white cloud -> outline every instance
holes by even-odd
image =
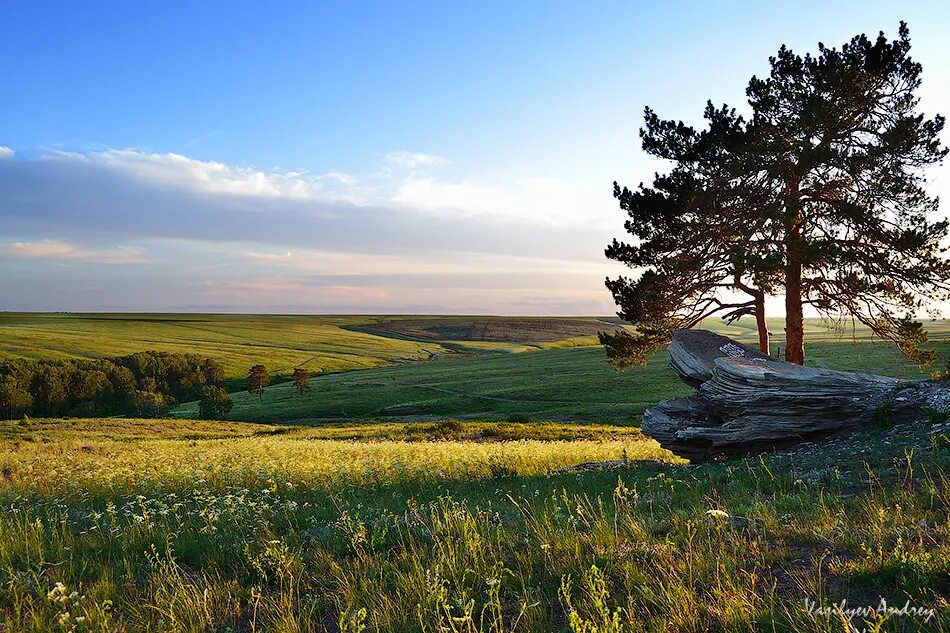
[[[285,253],[268,253],[249,251],[244,254],[248,259],[257,260],[282,262],[285,261],[289,261],[292,256],[292,252],[288,251]]]
[[[390,166],[408,168],[421,168],[438,166],[450,163],[446,158],[436,155],[405,151],[395,151],[386,155],[386,163]]]
[[[348,186],[355,186],[359,184],[359,179],[355,176],[349,174],[333,171],[335,172],[329,172],[321,176],[320,179],[326,181],[335,181],[340,184]]]
[[[200,161],[176,153],[157,154],[130,149],[118,150],[113,149],[86,155],[91,161],[99,163],[153,185],[182,187],[208,193],[228,195],[306,199],[314,196],[319,189],[318,183],[303,172],[262,171],[247,167],[240,167],[214,161]]]
[[[469,180],[451,182],[428,177],[410,177],[402,180],[392,197],[394,204],[422,212],[451,217],[481,217],[497,222],[512,220],[529,221],[545,225],[571,225],[612,222],[616,219],[609,192],[598,195],[567,185],[559,180],[547,178],[524,179],[492,183]]]
[[[0,244],[0,257],[48,260],[53,261],[75,261],[110,264],[134,264],[147,262],[142,249],[134,247],[120,246],[109,249],[100,249],[88,248],[61,241],[45,240],[38,242],[19,242]]]
[[[592,193],[552,178],[507,179],[502,177],[453,179],[433,175],[428,169],[449,162],[440,156],[404,151],[389,153],[378,171],[360,175],[331,171],[320,175],[305,171],[263,170],[212,161],[203,161],[172,153],[163,154],[132,149],[110,149],[82,154],[54,151],[42,158],[67,163],[73,161],[161,189],[171,188],[209,196],[331,205],[345,204],[360,207],[386,207],[402,213],[450,218],[481,218],[496,224],[523,221],[555,226],[575,225],[616,219],[609,189]]]
[[[611,233],[581,221],[569,225],[562,221],[581,194],[554,180],[450,177],[422,167],[400,169],[382,162],[377,170],[357,174],[269,171],[135,150],[109,150],[82,154],[51,151],[40,157],[0,161],[0,214],[7,238],[0,238],[0,256],[41,281],[0,280],[0,288],[17,306],[76,307],[96,305],[143,309],[173,306],[271,307],[291,311],[442,311],[518,313],[609,312],[610,297],[602,284],[609,265],[600,254]],[[127,272],[110,266],[80,267],[79,262],[136,263],[147,259],[157,265]],[[99,295],[78,295],[74,283],[93,278]],[[52,271],[33,263],[42,261],[72,265]],[[122,284],[131,276],[143,280],[142,290]],[[414,158],[403,163],[434,165],[437,161]]]
[[[550,284],[528,287],[507,287],[505,280],[493,276],[482,280],[463,278],[463,283],[442,283],[430,276],[417,279],[384,276],[366,279],[303,277],[267,274],[260,276],[249,275],[238,279],[211,279],[183,284],[182,289],[202,305],[230,311],[270,311],[282,309],[291,312],[327,311],[333,313],[403,313],[426,312],[430,313],[539,315],[552,314],[609,314],[614,310],[608,293],[601,289],[584,288],[577,285]]]
[[[15,152],[13,149],[6,146],[0,145],[0,159],[5,159],[14,157]]]

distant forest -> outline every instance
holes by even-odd
[[[223,366],[211,358],[190,354],[146,351],[111,359],[81,359],[56,361],[0,360],[0,418],[13,419],[28,414],[51,416],[128,415],[139,417],[161,417],[176,403],[200,399],[204,388],[220,386],[224,380]]]

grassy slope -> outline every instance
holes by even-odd
[[[7,630],[68,630],[82,617],[76,630],[309,631],[367,631],[568,631],[573,617],[576,631],[845,630],[838,618],[808,616],[803,600],[856,606],[906,603],[935,608],[934,619],[891,618],[881,630],[946,631],[950,625],[950,514],[950,442],[945,431],[930,435],[927,427],[899,427],[796,453],[699,466],[682,466],[630,429],[587,429],[592,434],[569,441],[537,441],[574,425],[480,425],[477,433],[444,441],[403,441],[420,429],[397,424],[313,429],[185,421],[41,421],[0,423],[0,628]],[[633,461],[621,470],[561,473],[551,467],[591,458],[619,457],[624,450]],[[485,429],[519,427],[524,440],[497,443]],[[427,437],[468,431],[431,425]],[[623,628],[606,626],[615,616]],[[343,443],[340,434],[360,437]]]
[[[590,332],[615,327],[615,318],[546,318],[375,316],[277,316],[269,315],[0,313],[0,356],[35,359],[118,356],[148,349],[206,354],[223,362],[229,378],[244,377],[249,366],[263,361],[274,373],[286,374],[295,366],[304,366],[314,372],[373,367],[461,352],[502,353],[597,344]],[[704,326],[747,341],[755,341],[752,322],[741,322],[729,327],[714,319]],[[810,340],[830,340],[843,335],[831,333],[816,320],[807,323]],[[950,320],[928,325],[934,336],[950,336]],[[782,321],[774,319],[769,325],[781,341]],[[867,338],[866,330],[858,328],[857,339]]]
[[[0,313],[0,356],[34,359],[80,358],[115,356],[146,350],[196,353],[210,356],[223,363],[229,378],[245,377],[250,366],[263,362],[273,373],[286,374],[299,365],[315,372],[365,368],[427,358],[459,351],[522,351],[545,345],[564,345],[561,340],[607,325],[595,319],[562,319],[530,320],[509,335],[526,338],[512,341],[456,341],[447,347],[434,340],[414,340],[386,330],[378,330],[386,336],[359,331],[383,323],[408,322],[418,326],[420,319],[404,317],[165,314],[52,314]],[[563,322],[555,336],[542,324]],[[494,331],[504,335],[503,319],[492,319],[496,324]],[[588,337],[578,342],[590,344],[596,340]],[[452,323],[464,322],[465,318],[453,317]],[[443,317],[431,317],[431,323],[438,323]]]
[[[380,337],[344,329],[342,326],[373,322],[371,317],[320,316],[190,315],[117,315],[95,314],[81,315],[0,313],[0,354],[32,359],[116,356],[146,350],[155,350],[208,355],[223,363],[228,377],[245,377],[250,366],[262,362],[274,373],[288,374],[295,366],[304,366],[315,372],[363,368],[405,361],[426,359],[433,353],[449,353],[435,342],[420,342]]]
[[[392,417],[472,417],[490,419],[565,419],[620,423],[634,423],[643,410],[663,399],[690,393],[665,365],[664,354],[658,354],[648,366],[617,373],[607,364],[603,350],[598,347],[541,350],[523,354],[438,359],[430,362],[313,377],[310,391],[301,396],[288,383],[267,388],[262,400],[245,392],[231,394],[235,404],[230,417],[239,420],[344,419]],[[916,379],[924,375],[890,346],[881,343],[861,342],[809,342],[809,365],[848,370],[858,370]],[[173,411],[175,417],[197,417],[196,403],[186,404]],[[950,356],[950,345],[942,343],[943,358]]]
[[[368,326],[354,326],[357,329],[386,336],[404,337],[413,340],[450,341],[480,341],[513,343],[524,342],[551,343],[578,336],[596,337],[599,331],[617,328],[621,322],[616,318],[550,317],[497,317],[402,316],[388,318]]]
[[[661,362],[620,375],[611,371],[594,337],[584,335],[594,329],[614,326],[611,320],[567,318],[419,317],[89,314],[85,315],[0,313],[0,355],[30,358],[114,356],[149,349],[207,354],[222,361],[235,389],[251,364],[265,362],[274,374],[288,374],[293,366],[305,366],[315,373],[312,392],[300,398],[285,384],[270,388],[262,401],[237,392],[232,419],[269,420],[310,418],[323,419],[419,416],[505,418],[550,418],[616,422],[633,422],[643,409],[664,398],[685,392]],[[817,321],[807,322],[809,360],[816,365],[915,376],[914,370],[887,346],[867,344],[868,331],[834,332]],[[704,326],[750,343],[756,341],[753,323],[743,321],[728,327],[713,319]],[[950,321],[928,324],[933,337],[950,337]],[[173,416],[196,417],[194,403],[177,408]],[[482,337],[490,340],[430,340],[435,336]],[[782,333],[781,319],[769,322],[773,332]],[[361,372],[332,373],[343,369],[367,369]],[[436,357],[433,363],[404,363]],[[412,333],[427,339],[411,340]]]

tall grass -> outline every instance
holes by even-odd
[[[685,466],[643,440],[592,437],[570,441],[416,440],[370,440],[325,440],[316,429],[246,436],[256,427],[235,425],[232,436],[195,437],[196,426],[150,439],[143,429],[148,422],[105,423],[83,440],[47,421],[42,432],[5,428],[0,495],[0,626],[10,631],[569,631],[574,632],[752,630],[948,630],[950,581],[949,438],[910,426],[798,453],[699,466]],[[881,597],[894,606],[910,604],[935,609],[931,618],[884,614],[847,620],[807,610],[809,605],[878,605]],[[625,449],[629,462],[621,469],[561,472],[555,467],[588,459],[621,458]]]

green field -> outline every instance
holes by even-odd
[[[593,332],[619,327],[616,318],[391,317],[343,316],[48,314],[0,313],[0,355],[36,359],[118,356],[148,349],[205,354],[223,363],[235,404],[230,419],[264,421],[366,419],[424,419],[447,417],[490,419],[552,419],[635,424],[643,410],[660,400],[687,392],[665,367],[662,353],[648,366],[617,374],[609,366]],[[838,330],[816,319],[807,322],[809,364],[840,369],[856,369],[911,378],[923,375],[888,345],[872,342],[866,328]],[[307,367],[314,374],[311,391],[299,397],[287,383],[272,385],[260,399],[241,391],[248,367],[263,362],[274,376],[287,376],[295,366]],[[757,340],[753,322],[744,320],[730,326],[713,319],[703,326],[754,345]],[[950,320],[926,324],[944,358],[950,357]],[[197,405],[188,402],[172,412],[174,417],[197,417]],[[770,321],[776,345],[781,344],[782,320]]]
[[[175,409],[176,419],[28,419],[0,423],[0,631],[195,632],[618,633],[622,631],[950,631],[950,428],[929,423],[881,428],[833,443],[719,463],[689,466],[638,431],[638,415],[661,399],[686,393],[659,352],[649,365],[615,373],[589,331],[612,321],[438,317],[281,317],[178,315],[2,315],[0,352],[28,358],[109,356],[147,349],[206,353],[224,362],[234,385],[248,364],[265,361],[277,374],[311,358],[312,389],[301,397],[286,382],[266,388],[263,398],[234,392],[233,421],[197,421],[194,402]],[[845,334],[809,321],[808,364],[919,379],[925,373],[863,330]],[[810,613],[808,605],[878,606],[881,600],[928,610],[919,616],[866,615],[850,620]],[[950,326],[942,321],[929,327],[944,364],[950,355]],[[750,324],[708,325],[749,344],[756,340]]]
[[[304,367],[313,372],[322,372],[356,369],[421,360],[440,355],[474,351],[518,351],[574,342],[566,339],[587,335],[577,342],[592,343],[591,331],[615,327],[614,323],[593,319],[536,319],[505,337],[505,320],[494,318],[467,318],[468,323],[493,323],[496,334],[492,339],[467,341],[453,338],[449,347],[425,338],[414,340],[396,333],[402,320],[418,326],[418,317],[227,315],[181,314],[64,314],[0,313],[0,356],[31,359],[94,358],[120,356],[147,350],[200,354],[212,357],[223,364],[229,378],[245,377],[251,365],[262,363],[274,374],[290,374],[294,367]],[[444,317],[431,317],[430,321],[435,324]],[[459,317],[446,318],[456,325]],[[366,333],[375,329],[384,335]]]
[[[95,358],[120,356],[147,350],[208,355],[222,363],[229,378],[244,378],[250,366],[263,362],[273,374],[286,375],[295,367],[304,367],[315,373],[383,366],[459,354],[506,353],[596,344],[596,331],[618,328],[616,318],[596,317],[535,318],[408,316],[290,316],[262,315],[0,313],[0,356],[29,359]],[[813,319],[806,324],[809,341],[861,341],[869,338],[866,328],[838,331]],[[730,326],[712,319],[703,326],[747,342],[756,341],[753,322],[744,320]],[[934,337],[950,338],[950,320],[926,324]],[[776,342],[781,343],[782,322],[773,318],[770,323]]]
[[[750,630],[789,631],[950,631],[950,478],[950,441],[945,430],[931,434],[926,426],[897,427],[819,448],[703,466],[686,466],[629,427],[586,426],[562,423],[440,423],[333,425],[317,428],[221,422],[87,419],[0,422],[0,629],[12,631],[205,631],[590,632]],[[825,607],[845,600],[852,606],[878,605],[881,598],[934,610],[931,617],[865,616],[846,626],[839,618],[809,615],[806,599]],[[615,469],[563,469],[579,462],[618,459]]]
[[[635,367],[619,374],[610,367],[600,346],[534,351],[526,353],[437,359],[429,362],[318,376],[312,378],[310,391],[300,396],[289,383],[270,386],[261,398],[246,392],[234,392],[230,419],[267,421],[388,418],[402,419],[446,417],[489,419],[552,419],[635,424],[643,410],[664,399],[690,393],[690,389],[678,381],[665,364],[665,353],[657,354],[647,367]],[[907,378],[921,378],[927,375],[890,345],[871,342],[815,342],[808,345],[809,364],[828,368],[865,371]],[[171,412],[176,417],[197,417],[197,404],[188,402]],[[938,345],[944,359],[950,357],[950,344],[943,342]]]
[[[201,354],[214,358],[223,364],[229,378],[244,377],[250,366],[262,362],[275,374],[288,374],[293,367],[302,366],[316,372],[363,368],[427,358],[432,354],[449,352],[436,344],[384,338],[347,330],[342,327],[371,321],[362,317],[297,317],[238,315],[161,315],[85,314],[81,315],[0,313],[0,354],[27,359],[90,358],[118,356],[146,350]]]

